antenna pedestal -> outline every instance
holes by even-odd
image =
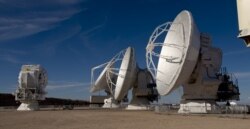
[[[104,99],[106,99],[110,97],[111,96],[106,95],[108,96],[102,96],[98,95],[100,96],[93,95],[91,96],[90,97],[90,101],[89,99],[90,105],[88,105],[92,108],[100,107],[103,106],[104,102]]]
[[[133,96],[133,97],[130,103],[126,109],[127,110],[149,110],[149,107],[150,103],[148,99],[146,98],[148,97],[138,97],[134,95]]]
[[[216,104],[217,94],[218,89],[220,82],[219,80],[213,79],[204,79],[204,77],[199,77],[196,84],[188,84],[184,86],[183,87],[183,93],[182,100],[180,104],[180,108],[178,112],[179,113],[219,113],[220,111]]]
[[[39,110],[39,106],[37,101],[31,101],[29,102],[22,102],[20,106],[18,107],[17,111],[34,111]]]
[[[210,36],[203,34],[201,34],[201,48],[200,57],[196,66],[188,81],[183,86],[183,92],[182,101],[180,106],[179,113],[219,113],[220,111],[217,107],[216,103],[217,95],[218,88],[222,81],[220,77],[217,73],[219,72],[221,64],[222,57],[222,53],[220,49],[211,46]]]
[[[152,85],[153,83],[153,79],[149,71],[140,69],[139,70],[137,74],[137,79],[135,84],[133,88],[132,95],[132,99],[130,103],[126,109],[129,110],[149,110],[150,108],[149,109],[150,102],[158,99],[158,94],[155,88],[156,86],[157,85]]]
[[[179,108],[178,113],[197,113],[201,114],[205,113],[203,114],[214,113],[219,113],[221,112],[219,108],[214,100],[183,100],[182,102],[181,100],[180,109]]]
[[[119,108],[120,106],[119,102],[114,99],[114,98],[111,97],[107,99],[104,99],[104,103],[103,108]]]

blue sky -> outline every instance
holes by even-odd
[[[223,66],[226,66],[230,72],[234,72],[238,76],[240,88],[242,102],[250,103],[250,61],[249,59],[250,49],[246,48],[242,40],[237,38],[238,30],[236,4],[236,0],[207,0],[205,1],[197,0],[108,0],[104,1],[98,0],[0,0],[0,92],[14,92],[17,85],[17,78],[22,64],[40,64],[47,69],[49,76],[49,85],[47,86],[48,96],[79,99],[89,99],[90,72],[91,68],[107,61],[122,49],[131,46],[135,48],[137,61],[141,68],[146,68],[145,57],[145,50],[149,37],[156,26],[168,21],[172,21],[179,12],[185,9],[191,11],[198,27],[200,31],[210,34],[213,41],[213,45],[221,48],[224,52],[223,61]],[[174,102],[179,100],[181,93],[178,91],[172,95],[164,97],[168,101]]]

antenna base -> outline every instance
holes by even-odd
[[[195,113],[200,114],[218,113],[222,112],[221,111],[215,101],[211,100],[213,101],[205,100],[185,100],[183,101],[182,101],[180,105],[180,110],[179,108],[178,113],[188,113],[186,114],[190,113],[195,114]]]
[[[149,108],[150,102],[157,101],[158,101],[158,92],[157,92],[155,83],[151,74],[147,69],[139,69],[137,73],[137,77],[136,82],[133,87],[132,95],[132,99],[130,103],[126,109],[127,110],[150,110],[150,106]]]
[[[104,99],[104,103],[103,108],[119,108],[120,106],[119,102],[114,99],[114,98],[111,97],[107,99]]]
[[[128,110],[150,110],[152,109],[148,106],[150,105],[137,105],[129,104],[127,108],[125,109]]]
[[[34,111],[39,110],[39,105],[37,101],[33,101],[31,102],[22,102],[20,106],[18,107],[17,111]]]
[[[127,110],[150,110],[149,106],[150,104],[150,103],[147,97],[136,97],[134,94],[133,97],[130,103],[126,109]]]

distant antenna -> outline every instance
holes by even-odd
[[[21,111],[30,110],[38,110],[39,108],[38,104],[38,100],[45,100],[45,96],[46,92],[45,91],[45,86],[46,88],[48,77],[47,79],[47,74],[46,70],[39,65],[23,65],[19,74],[18,81],[18,87],[15,93],[15,97],[16,101],[20,101],[21,103],[21,104],[17,110]]]
[[[218,48],[212,47],[210,38],[208,35],[200,33],[197,28],[190,12],[186,11],[182,11],[175,19],[172,23],[170,22],[164,24],[157,27],[151,36],[148,43],[147,48],[146,58],[148,70],[152,73],[156,81],[157,89],[160,95],[167,95],[177,88],[183,86],[183,94],[180,108],[178,113],[206,113],[217,112],[215,102],[218,98],[217,94],[220,84],[224,82],[224,74],[218,74],[220,70],[222,59],[222,51]],[[165,39],[162,43],[158,41],[162,34],[166,34]],[[231,95],[236,95],[237,97],[239,91],[237,91],[233,94],[229,95],[228,99],[234,98]],[[225,82],[226,88],[231,85],[227,82]],[[156,61],[155,57],[158,57],[158,62]],[[158,51],[157,47],[159,47],[160,51]]]
[[[155,85],[155,84],[151,75],[147,70],[142,70],[137,67],[135,59],[134,49],[130,47],[126,48],[128,49],[123,50],[116,55],[111,61],[107,63],[107,65],[104,70],[105,71],[100,74],[99,78],[103,78],[106,77],[106,81],[105,83],[101,83],[99,84],[105,85],[107,84],[110,90],[110,98],[104,100],[104,104],[103,107],[106,108],[118,108],[120,104],[120,102],[124,100],[126,97],[130,89],[133,88],[133,95],[130,104],[127,109],[141,110],[147,109],[148,106],[150,101],[153,101],[157,99],[158,94],[157,93],[155,89],[154,91]],[[98,83],[98,78],[97,81],[92,81],[96,83],[91,83],[94,84]],[[103,75],[103,73],[106,73],[106,75]]]
[[[123,50],[117,54],[108,62],[101,65],[97,66],[93,68],[92,67],[91,78],[91,90],[89,90],[93,93],[97,91],[106,90],[104,91],[108,94],[106,95],[108,96],[104,97],[108,99],[104,99],[104,103],[103,107],[106,108],[116,108],[120,107],[119,102],[114,99],[114,92],[115,88],[113,84],[111,84],[112,82],[117,80],[118,75],[111,72],[110,73],[111,69],[114,70],[114,66],[115,62],[122,60],[122,59],[125,54],[126,50]],[[102,68],[105,67],[97,79],[95,79],[96,70]]]

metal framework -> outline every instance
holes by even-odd
[[[91,87],[94,87],[95,85],[96,80],[95,73],[97,69],[99,69],[103,68],[103,69],[107,66],[111,66],[109,65],[110,63],[111,62],[106,62],[106,63],[96,66],[91,69]]]

